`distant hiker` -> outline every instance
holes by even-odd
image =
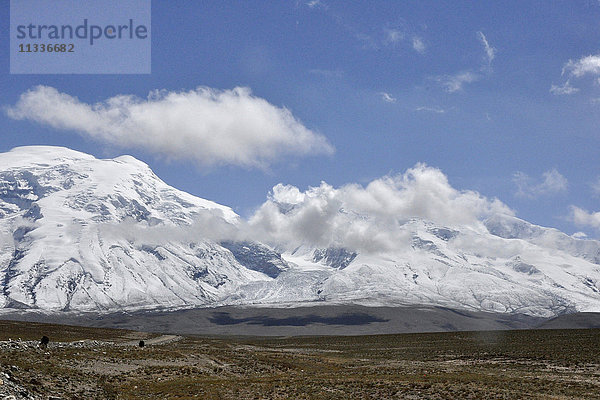
[[[41,338],[39,346],[43,349],[46,349],[49,342],[49,338],[45,335]]]
[[[146,345],[145,344],[144,340],[140,340],[139,343],[139,347],[142,348]]]

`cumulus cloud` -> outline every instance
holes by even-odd
[[[522,172],[516,172],[513,177],[513,181],[517,186],[517,190],[516,195],[520,197],[531,198],[537,198],[541,196],[552,195],[564,192],[566,192],[568,185],[567,179],[555,169],[543,172],[541,181],[537,181]]]
[[[479,31],[478,30],[477,35],[484,48],[486,60],[488,67],[492,65],[491,64],[495,57],[496,53],[496,49],[490,45],[486,37],[483,32]]]
[[[600,229],[600,212],[589,212],[583,209],[576,206],[571,206],[570,209],[571,209],[570,218],[575,225],[585,227],[585,226]]]
[[[570,60],[563,66],[562,75],[568,78],[563,86],[552,85],[550,91],[551,93],[559,95],[576,93],[579,89],[571,86],[570,80],[576,78],[581,78],[587,76],[591,76],[595,78],[594,81],[598,82],[598,76],[600,76],[600,55],[589,55],[576,60]]]
[[[300,245],[319,246],[337,246],[364,252],[383,252],[393,250],[410,243],[407,231],[401,227],[412,218],[422,218],[439,224],[453,226],[468,226],[474,229],[485,229],[480,220],[495,213],[514,214],[509,208],[497,199],[490,200],[473,191],[459,191],[450,185],[446,176],[438,169],[419,164],[402,174],[383,177],[372,181],[366,186],[351,184],[336,188],[324,182],[303,192],[294,186],[279,184],[274,187],[267,200],[249,220],[249,225],[255,236],[266,242],[293,249]]]
[[[395,103],[396,102],[396,98],[394,98],[391,94],[384,92],[380,92],[380,94],[382,98],[385,102],[391,103]]]
[[[581,77],[585,75],[600,75],[600,55],[590,55],[577,60],[569,60],[563,68],[563,74],[567,74],[576,77]]]
[[[587,234],[583,232],[575,232],[570,236],[576,239],[585,239],[587,238]]]
[[[21,95],[16,105],[7,109],[7,114],[13,119],[27,119],[59,129],[71,130],[98,141],[126,148],[139,148],[168,158],[192,160],[202,165],[230,165],[265,168],[271,163],[283,156],[295,155],[332,154],[333,148],[324,137],[305,127],[288,109],[275,106],[263,99],[252,95],[250,89],[240,87],[230,90],[219,90],[203,87],[185,92],[153,91],[144,99],[129,95],[119,95],[95,104],[88,104],[48,86],[38,86]]]

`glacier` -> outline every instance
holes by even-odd
[[[497,213],[486,218],[477,226],[441,224],[422,218],[407,218],[398,223],[402,245],[388,251],[371,252],[334,245],[318,246],[301,242],[292,247],[256,239],[245,221],[229,208],[172,188],[156,176],[146,164],[128,155],[105,160],[62,147],[26,146],[0,154],[0,308],[55,311],[90,311],[104,313],[127,310],[162,310],[229,305],[294,307],[310,304],[356,304],[374,306],[427,305],[548,317],[571,312],[600,311],[600,242],[572,237],[555,229],[537,226],[512,215]],[[340,209],[349,224],[364,216]],[[290,212],[289,204],[280,206]]]

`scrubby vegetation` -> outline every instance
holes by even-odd
[[[272,338],[216,338],[168,336],[129,331],[0,321],[0,395],[12,395],[16,398],[109,399],[374,399],[398,398],[459,399],[525,398],[541,399],[600,398],[600,330],[544,330],[410,334],[372,336]],[[51,339],[46,349],[39,347],[40,338],[45,335]],[[140,340],[144,340],[145,346],[139,347]]]

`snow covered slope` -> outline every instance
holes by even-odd
[[[265,275],[242,266],[231,252],[210,239],[202,237],[202,230],[184,230],[198,221],[226,226],[237,224],[238,216],[230,209],[171,188],[154,175],[147,165],[126,155],[112,160],[98,160],[91,156],[63,148],[51,147],[22,147],[0,155],[0,234],[2,238],[0,256],[2,291],[0,306],[62,310],[104,310],[207,305],[244,282],[269,279]]]
[[[465,230],[458,231],[413,218],[402,227],[411,234],[410,245],[403,251],[375,255],[346,253],[342,265],[328,266],[325,249],[299,249],[300,254],[282,254],[295,267],[282,274],[278,280],[254,285],[253,289],[239,293],[254,293],[240,298],[238,303],[257,302],[291,302],[305,300],[380,306],[423,304],[507,313],[521,313],[546,317],[567,312],[586,311],[600,311],[600,265],[589,261],[597,257],[598,241],[567,240],[568,236],[563,234],[553,237],[557,231],[528,224],[531,229],[539,229],[544,235],[529,239],[514,238],[508,239],[489,233]],[[329,249],[330,254],[340,254],[340,249]],[[518,226],[526,222],[511,217]]]
[[[103,160],[64,148],[39,146],[17,148],[0,156],[0,307],[54,310],[105,311],[242,304],[293,306],[313,302],[383,305],[425,304],[467,309],[549,316],[572,311],[600,311],[600,242],[576,239],[554,229],[539,227],[509,215],[495,214],[474,227],[435,224],[420,217],[399,221],[395,235],[402,243],[387,251],[368,252],[333,245],[323,247],[307,245],[270,247],[253,240],[252,226],[241,220],[231,209],[171,188],[154,175],[146,164],[127,156]],[[341,208],[337,211],[347,224],[370,218]],[[280,205],[289,213],[294,207]]]

